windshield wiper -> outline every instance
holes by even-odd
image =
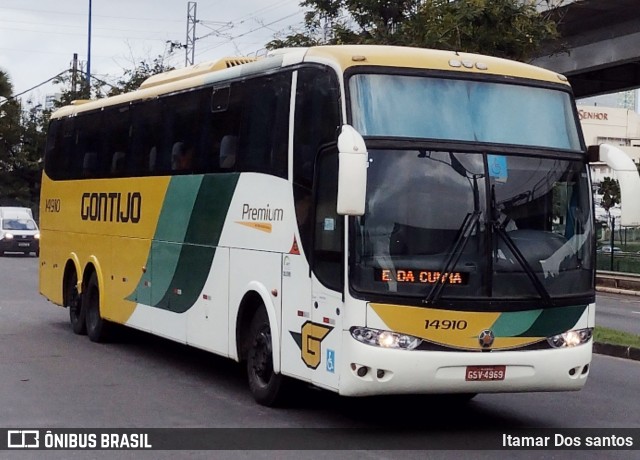
[[[495,185],[492,185],[491,191],[492,225],[493,229],[505,243],[520,265],[529,279],[542,300],[545,307],[549,307],[553,304],[551,298],[547,290],[535,274],[531,266],[513,240],[508,234],[505,228],[506,219],[501,219],[500,212],[496,204],[495,193]],[[514,198],[518,199],[525,194],[520,194]]]
[[[535,274],[531,266],[526,259],[513,240],[499,223],[494,221],[493,229],[500,236],[525,272],[534,287],[541,298],[545,307],[550,307],[552,303],[551,297],[546,289]]]
[[[430,304],[434,302],[439,298],[447,280],[447,274],[453,270],[458,262],[473,232],[474,227],[476,226],[482,213],[478,209],[466,215],[461,226],[458,236],[447,259],[441,271],[438,279],[431,289],[426,297],[423,301],[424,304]]]

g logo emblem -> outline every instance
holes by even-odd
[[[329,333],[334,328],[323,324],[307,322],[301,328],[302,341],[301,342],[301,354],[303,362],[310,368],[315,369],[319,366],[322,357],[321,350],[321,342]]]
[[[491,330],[487,329],[481,332],[478,337],[478,341],[480,345],[483,349],[489,349],[493,344],[495,339],[495,335],[494,334]]]

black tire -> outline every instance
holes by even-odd
[[[77,289],[77,274],[74,269],[65,279],[63,295],[64,306],[69,309],[69,315],[71,327],[74,333],[80,335],[87,335],[85,311],[82,307],[82,298]]]
[[[247,356],[247,370],[249,387],[256,402],[265,406],[277,406],[283,402],[283,385],[285,377],[280,374],[276,374],[273,369],[273,361],[272,338],[267,314],[265,308],[260,308],[253,317],[249,331],[249,344]]]
[[[100,308],[100,300],[98,280],[95,271],[91,276],[83,292],[82,299],[82,304],[85,311],[86,328],[88,337],[91,341],[99,343],[107,341],[111,324],[106,320],[101,317]]]

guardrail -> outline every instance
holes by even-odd
[[[596,285],[599,287],[640,292],[640,274],[598,270],[596,273]]]

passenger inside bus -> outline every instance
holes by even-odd
[[[177,142],[173,145],[172,152],[172,169],[175,171],[185,170],[189,170],[192,168],[193,158],[193,148],[183,142]]]
[[[233,135],[226,135],[221,139],[220,152],[220,168],[225,169],[231,169],[235,166],[238,140],[238,137]]]

